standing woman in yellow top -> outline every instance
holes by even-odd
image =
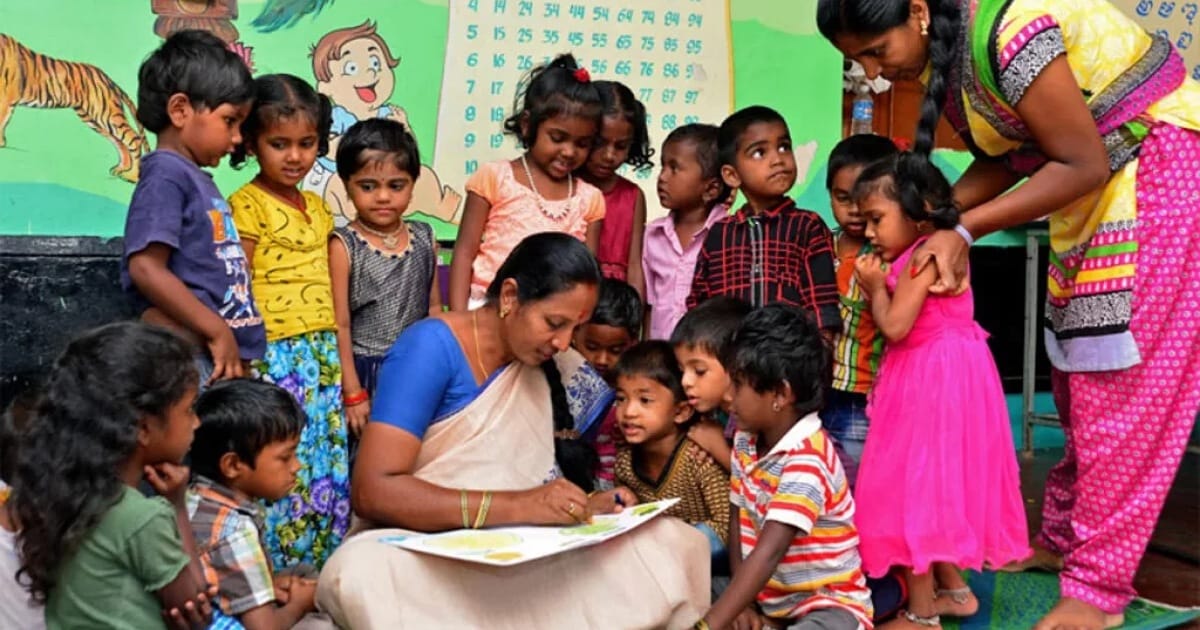
[[[232,164],[240,167],[248,155],[256,158],[259,173],[228,200],[252,271],[253,292],[267,328],[266,357],[253,365],[259,376],[286,389],[301,403],[308,417],[297,452],[302,467],[293,494],[268,507],[264,540],[276,570],[302,563],[320,568],[341,541],[349,526],[348,450],[327,244],[334,227],[332,213],[320,197],[297,187],[318,157],[327,151],[331,118],[329,101],[296,76],[277,74],[256,78],[254,107],[242,126],[243,145],[233,155]]]
[[[955,186],[955,198],[965,212],[958,228],[936,232],[914,258],[914,272],[933,260],[939,273],[934,292],[954,291],[964,283],[968,248],[975,238],[1049,215],[1050,258],[1045,338],[1053,372],[1054,393],[1067,441],[1065,458],[1049,475],[1037,552],[1027,565],[1061,569],[1061,602],[1037,624],[1038,629],[1115,627],[1134,594],[1132,580],[1181,459],[1200,404],[1200,313],[1200,132],[1200,85],[1188,78],[1183,60],[1167,39],[1150,34],[1106,0],[818,0],[817,21],[822,34],[873,77],[923,79],[927,89],[914,148],[928,155],[939,116],[944,113],[976,158]],[[937,609],[960,614],[978,605],[968,593],[943,593]]]

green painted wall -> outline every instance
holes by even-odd
[[[38,109],[17,105],[6,127],[7,145],[0,149],[0,235],[120,235],[133,185],[108,173],[118,158],[112,144],[81,122],[71,109]],[[822,185],[825,156],[840,136],[841,97],[840,56],[816,32],[813,20],[815,0],[731,0],[734,84],[736,107],[759,103],[777,107],[789,121],[797,146],[816,142],[815,158],[804,182],[798,182],[795,192],[812,208],[828,212]],[[370,17],[401,63],[396,69],[396,90],[391,100],[405,108],[423,151],[433,148],[449,13],[445,0],[336,0],[315,16],[306,16],[292,26],[272,33],[259,33],[249,22],[263,10],[265,0],[239,0],[237,25],[243,43],[252,49],[257,72],[289,72],[312,81],[308,48],[331,29],[360,24]],[[41,0],[36,2],[0,1],[0,32],[45,56],[94,64],[136,99],[136,73],[141,60],[159,44],[149,0]],[[252,176],[252,168],[240,172],[223,165],[213,173],[222,192],[230,193]],[[433,220],[441,237],[453,236],[454,226]],[[173,0],[204,4],[215,0]],[[676,4],[645,2],[638,6]]]
[[[0,149],[0,234],[77,235],[115,236],[123,232],[125,209],[134,185],[107,174],[117,157],[110,143],[86,127],[70,109],[16,108],[7,127],[7,146]],[[245,44],[252,48],[256,73],[288,72],[312,81],[308,48],[330,29],[361,24],[368,17],[378,21],[379,34],[392,44],[394,54],[402,57],[394,100],[405,105],[421,146],[432,146],[439,91],[428,87],[440,85],[448,14],[446,7],[413,0],[389,2],[394,8],[382,12],[372,0],[339,0],[316,16],[270,34],[259,33],[248,23],[261,12],[264,2],[240,0],[237,24]],[[154,21],[149,0],[45,0],[38,2],[0,1],[0,30],[35,51],[58,59],[84,61],[100,68],[136,100],[137,70],[142,60],[162,42],[153,32]],[[254,175],[251,169],[239,172],[225,165],[213,172],[221,191],[230,193]]]

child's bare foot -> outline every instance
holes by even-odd
[[[899,612],[894,620],[880,627],[889,630],[915,630],[921,628],[941,628],[941,623],[937,608],[936,589],[938,584],[951,587],[965,586],[961,576],[953,571],[953,567],[944,563],[934,563],[930,570],[923,573],[917,573],[910,568],[905,568],[905,579],[909,587],[908,608]],[[939,572],[945,573],[944,579],[937,579]]]
[[[936,590],[935,607],[937,614],[961,618],[970,617],[978,611],[979,605],[978,600],[969,587],[964,586],[959,588],[941,589]]]
[[[935,562],[932,569],[937,587],[934,592],[933,610],[939,615],[946,615],[954,617],[969,617],[978,611],[979,603],[964,579],[960,570],[954,565],[944,562]]]
[[[1062,598],[1049,613],[1036,624],[1033,630],[1105,630],[1123,625],[1124,619],[1123,614],[1108,614],[1089,604],[1073,598]]]
[[[1000,567],[993,567],[993,570],[1003,572],[1016,573],[1033,570],[1055,573],[1060,572],[1063,568],[1063,557],[1036,543],[1031,546],[1033,554],[1027,559],[1010,563]]]

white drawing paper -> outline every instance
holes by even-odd
[[[520,526],[485,529],[462,529],[432,534],[419,534],[383,537],[381,541],[407,550],[459,560],[495,566],[510,566],[601,543],[626,533],[659,515],[678,502],[677,498],[628,507],[619,514],[594,516],[591,523],[565,527]]]

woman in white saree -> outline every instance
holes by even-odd
[[[615,495],[632,501],[632,494],[623,489],[590,495],[559,472],[587,487],[582,447],[572,434],[562,387],[550,387],[553,378],[570,388],[583,361],[568,347],[573,329],[587,320],[595,304],[600,273],[596,262],[583,244],[569,235],[545,233],[531,236],[514,249],[489,289],[487,305],[469,313],[447,313],[409,327],[395,344],[379,373],[379,390],[352,475],[352,506],[366,531],[349,538],[324,566],[318,590],[319,606],[344,628],[386,628],[615,629],[689,627],[709,605],[709,555],[707,541],[692,526],[662,517],[604,544],[512,567],[488,567],[415,553],[379,542],[379,538],[408,531],[435,532],[475,525],[571,525],[616,508]]]

